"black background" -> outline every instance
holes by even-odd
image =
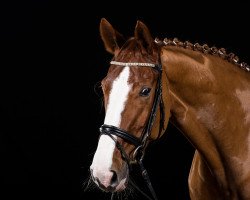
[[[146,3],[124,2],[119,1],[112,3],[106,1],[94,2],[57,2],[37,0],[37,1],[9,1],[0,4],[0,59],[1,63],[0,80],[0,170],[1,196],[5,190],[9,197],[15,195],[32,196],[35,200],[39,196],[60,198],[66,196],[71,199],[109,199],[109,195],[103,193],[96,189],[84,192],[83,184],[89,176],[88,168],[91,163],[98,139],[98,127],[103,123],[104,111],[101,107],[101,98],[94,92],[94,87],[106,74],[111,56],[105,50],[99,35],[99,22],[102,17],[106,18],[122,33],[126,36],[132,36],[136,21],[141,20],[147,24],[153,36],[173,38],[172,37],[223,47],[238,54],[242,60],[248,62],[249,29],[247,30],[249,17],[246,5],[238,3],[220,5],[207,1],[196,4],[178,2],[174,3],[166,2],[159,3],[155,2]],[[161,141],[150,146],[145,159],[145,163],[160,199],[188,199],[187,179],[194,149],[185,138],[170,124],[167,132]],[[140,195],[136,193],[137,199],[142,199]],[[139,177],[135,177],[141,185]]]

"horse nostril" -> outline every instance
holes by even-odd
[[[112,173],[113,171],[113,173],[110,183],[111,186],[116,185],[118,181],[117,173],[115,171],[111,170]]]

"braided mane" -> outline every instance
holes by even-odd
[[[205,54],[215,55],[220,57],[229,62],[234,64],[244,70],[248,72],[250,72],[250,67],[247,63],[243,62],[239,62],[239,57],[237,56],[233,53],[227,53],[225,49],[225,48],[210,47],[206,44],[201,45],[198,43],[192,44],[191,42],[187,41],[183,42],[176,38],[172,39],[165,38],[163,41],[157,38],[156,37],[155,42],[156,44],[164,46],[175,46],[184,48],[192,50],[201,52]]]

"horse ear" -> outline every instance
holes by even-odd
[[[109,53],[114,54],[114,52],[120,48],[124,42],[125,41],[123,36],[119,32],[115,30],[109,22],[104,18],[102,18],[100,24],[100,34],[102,39],[104,43],[104,45],[106,49]]]
[[[142,42],[143,45],[145,49],[150,50],[151,50],[152,45],[154,41],[148,28],[144,23],[138,20],[136,25],[134,34],[136,39]]]

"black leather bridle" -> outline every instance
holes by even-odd
[[[135,163],[139,164],[143,177],[149,188],[154,199],[157,200],[156,194],[153,188],[147,172],[142,162],[144,157],[145,149],[147,143],[151,134],[152,128],[156,117],[158,105],[160,110],[160,124],[158,137],[159,139],[160,135],[164,128],[164,119],[165,115],[164,110],[164,106],[162,96],[162,68],[161,64],[141,63],[125,63],[113,61],[112,60],[111,64],[122,66],[134,66],[151,67],[158,72],[157,84],[156,86],[154,100],[149,118],[148,119],[147,123],[144,128],[140,138],[136,137],[132,134],[115,126],[108,125],[104,124],[100,127],[100,135],[105,134],[112,138],[116,142],[116,146],[119,150],[121,154],[123,159],[127,162],[128,166]],[[135,146],[132,158],[130,158],[125,151],[123,147],[114,137],[115,136],[121,138],[126,142]],[[139,189],[140,192],[149,199],[151,198]],[[112,197],[113,199],[113,194]]]

